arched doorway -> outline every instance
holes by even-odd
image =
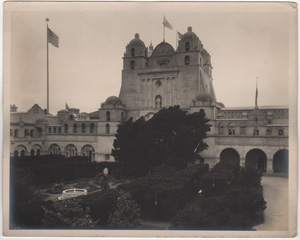
[[[253,168],[260,171],[266,172],[267,164],[267,159],[266,155],[262,150],[258,149],[253,149],[249,151],[246,156],[246,167]]]
[[[25,150],[22,150],[21,153],[21,157],[25,156],[26,153]]]
[[[48,151],[50,153],[48,154],[53,154],[57,155],[60,154],[60,150],[61,151],[59,146],[56,144],[51,144]]]
[[[14,152],[14,157],[18,157],[19,155],[19,153],[16,149]]]
[[[72,144],[70,144],[66,146],[65,149],[65,157],[72,157],[77,155],[77,148]]]
[[[239,154],[235,149],[231,148],[226,148],[228,149],[225,149],[221,152],[220,157],[220,161],[224,161],[229,162],[240,164],[240,158]]]
[[[94,149],[91,145],[85,145],[82,149],[81,151],[82,155],[83,156],[84,156],[88,157],[90,161],[94,161],[95,150]]]
[[[30,155],[33,156],[35,155],[35,153],[33,149],[32,148]]]
[[[41,148],[42,149],[40,145],[39,144],[35,144],[32,148],[31,152],[32,150],[35,156],[39,156],[41,152]]]
[[[284,173],[288,173],[289,163],[289,154],[287,149],[283,149],[278,151],[274,154],[273,161],[273,172]]]
[[[25,156],[27,152],[27,148],[26,150],[25,146],[21,145],[19,145],[15,148],[14,155],[15,156]]]

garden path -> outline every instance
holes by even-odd
[[[288,179],[282,175],[278,174],[274,174],[272,175],[267,175],[262,177],[262,182],[264,198],[267,203],[267,208],[264,214],[265,222],[255,227],[256,230],[261,231],[284,231],[288,230]]]

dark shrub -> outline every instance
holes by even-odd
[[[173,168],[167,167],[153,169],[151,173],[130,183],[119,186],[119,188],[130,193],[132,197],[141,207],[142,219],[167,220],[172,219],[178,210],[181,208],[195,196],[199,190],[202,177],[208,170],[208,165],[199,164],[201,165],[195,165],[180,171],[175,172]]]
[[[95,222],[96,220],[101,227],[107,226],[109,215],[109,214],[113,212],[118,198],[120,194],[117,190],[111,189],[107,189],[92,194],[80,197],[81,201],[81,203],[84,208],[89,207],[91,211],[91,216]]]
[[[258,172],[252,169],[244,169],[235,164],[221,162],[223,163],[218,164],[208,173],[204,177],[202,181],[203,194],[196,197],[181,210],[177,214],[173,220],[173,229],[191,229],[214,230],[251,230],[256,223],[262,220],[257,218],[263,216],[260,213],[267,207],[263,197],[262,188],[260,184],[261,176]]]
[[[42,228],[42,219],[44,215],[44,212],[43,207],[51,206],[51,202],[47,202],[35,200],[35,201],[17,204],[14,204],[13,207],[10,212],[10,228],[15,229],[38,229]]]

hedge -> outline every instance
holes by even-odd
[[[163,168],[158,168],[152,173],[144,177],[139,178],[132,182],[127,184],[120,185],[118,188],[129,192],[134,200],[141,206],[141,214],[143,219],[162,220],[169,220],[173,218],[178,210],[183,207],[196,195],[200,188],[201,180],[203,176],[208,170],[208,165],[200,164],[176,172],[167,167]]]
[[[59,155],[42,155],[44,156],[28,157],[30,156],[22,157],[11,158],[11,174],[13,175],[16,170],[20,168],[26,169],[30,169],[33,177],[32,182],[35,185],[46,185],[55,183],[59,183],[65,181],[70,181],[75,180],[81,178],[91,178],[95,177],[97,173],[102,172],[104,168],[109,168],[109,174],[112,174],[115,169],[121,169],[123,164],[116,162],[90,162],[87,157],[78,156],[69,158]]]
[[[261,214],[266,207],[266,202],[264,201],[262,188],[260,183],[261,179],[261,175],[254,169],[247,169],[239,167],[239,165],[230,163],[219,163],[209,172],[203,177],[202,186],[203,194],[197,196],[180,211],[177,214],[173,220],[172,227],[174,229],[213,230],[252,230],[253,226],[259,222],[263,221],[263,215]]]

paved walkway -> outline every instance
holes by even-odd
[[[265,222],[255,227],[256,230],[261,231],[284,231],[288,230],[288,178],[281,175],[267,175],[262,177],[262,182],[264,198],[267,203],[267,208],[264,214]]]

